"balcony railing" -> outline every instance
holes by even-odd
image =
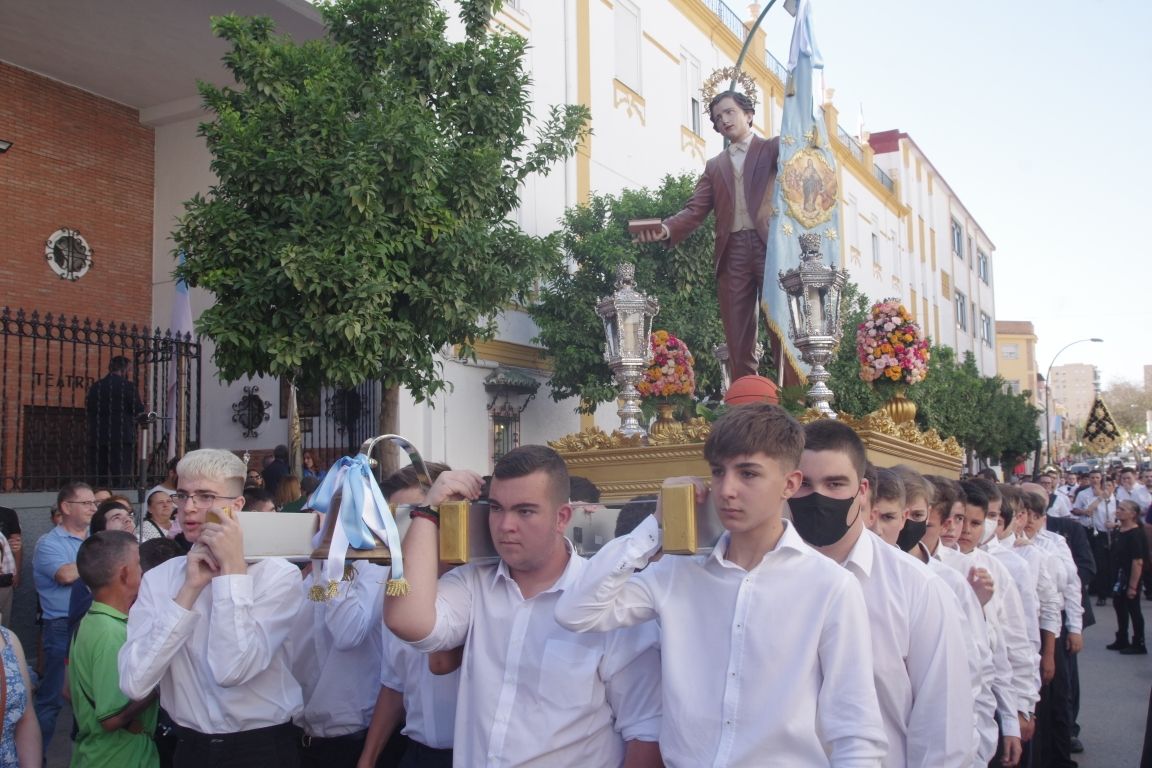
[[[873,173],[876,179],[890,192],[894,192],[894,182],[879,166],[873,165]]]
[[[765,52],[765,59],[768,69],[775,74],[781,83],[786,83],[788,74],[786,67],[767,50]]]
[[[838,139],[848,148],[850,152],[859,162],[863,163],[863,152],[860,144],[841,127],[837,125],[837,131]]]
[[[747,32],[743,23],[738,15],[722,0],[704,0],[704,3],[741,42],[745,39]]]

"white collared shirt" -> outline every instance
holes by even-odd
[[[569,563],[553,587],[526,600],[504,564],[468,564],[443,575],[439,581],[436,606],[437,620],[431,635],[410,645],[425,652],[465,647],[454,737],[454,762],[464,766],[537,766],[544,768],[560,765],[619,766],[623,762],[626,741],[657,741],[660,731],[660,672],[658,628],[651,624],[606,633],[578,634],[561,627],[555,620],[556,600],[577,581],[588,563],[569,548]]]
[[[640,572],[661,544],[656,518],[649,517],[627,536],[612,540],[593,558],[578,584],[567,590],[557,606],[557,619],[565,626],[587,632],[659,620],[664,696],[664,723],[659,746],[668,768],[708,766],[879,766],[886,748],[873,682],[866,611],[858,584],[832,562],[803,543],[789,521],[775,549],[749,572],[725,559],[730,537],[726,532],[709,555],[664,557]]]
[[[406,644],[390,633],[385,632],[384,651],[381,659],[380,684],[402,694],[405,712],[405,723],[402,733],[425,746],[437,749],[452,749],[460,678],[459,668],[446,675],[434,675],[429,668],[429,657]]]
[[[1116,487],[1116,499],[1120,501],[1129,500],[1136,502],[1140,508],[1141,515],[1145,514],[1152,505],[1152,494],[1143,485],[1135,484],[1131,492],[1122,486]]]
[[[1032,572],[1037,588],[1040,630],[1049,632],[1059,638],[1062,629],[1061,616],[1063,601],[1053,569],[1060,567],[1050,554],[1027,539],[1019,540],[1013,535],[1011,543],[1013,551],[1027,562]],[[1007,546],[1004,540],[1000,540],[1001,546]]]
[[[1077,495],[1073,503],[1073,510],[1083,511],[1087,512],[1091,503],[1097,498],[1096,489],[1090,486],[1080,491]],[[1074,514],[1075,519],[1086,528],[1090,529],[1094,527],[1093,520],[1093,514]],[[1096,507],[1101,506],[1098,503]]]
[[[1032,712],[1040,690],[1039,655],[1027,629],[1033,622],[1024,609],[1020,592],[1007,568],[989,553],[977,548],[968,554],[940,547],[941,560],[966,577],[972,567],[983,568],[990,573],[994,587],[993,596],[984,607],[984,612],[990,626],[995,634],[994,641],[1002,646],[1009,667],[1007,688],[1003,688],[1003,681],[995,690],[999,704],[1002,726],[1006,735],[1019,736],[1018,712]]]
[[[974,740],[976,747],[973,768],[984,768],[994,756],[997,746],[999,731],[995,718],[997,710],[997,701],[993,691],[996,670],[987,623],[977,597],[965,578],[952,568],[930,555],[922,544],[917,545],[927,556],[927,564],[930,571],[940,577],[954,595],[969,653],[969,671],[975,704],[974,713]]]
[[[995,557],[1005,568],[1016,586],[1027,621],[1025,623],[1025,630],[1038,653],[1041,647],[1039,620],[1040,611],[1037,586],[1033,570],[1023,558],[1008,547],[1004,546],[994,535],[991,540],[982,545],[980,549]]]
[[[289,641],[291,668],[303,691],[303,710],[294,720],[309,736],[328,738],[347,735],[365,730],[369,725],[379,690],[376,674],[382,651],[383,626],[382,613],[382,582],[388,578],[389,569],[361,560],[353,562],[353,579],[339,582],[336,596],[322,602],[305,600],[297,618]],[[323,579],[323,561],[313,561],[314,579]]]
[[[872,638],[875,683],[890,748],[883,764],[892,768],[941,768],[972,765],[975,746],[972,742],[974,701],[969,678],[967,650],[958,614],[947,608],[947,587],[919,560],[888,544],[870,531],[864,529],[842,565],[857,577],[864,592]]]
[[[1064,623],[1069,633],[1080,634],[1083,630],[1083,619],[1082,588],[1077,567],[1067,542],[1060,534],[1042,529],[1032,541],[1034,545],[1039,546],[1055,558],[1057,567],[1052,570],[1063,600]]]
[[[1071,509],[1071,503],[1065,495],[1057,493],[1054,494],[1047,512],[1048,515],[1054,517],[1068,517],[1072,516]]]
[[[181,608],[174,599],[185,580],[186,556],[171,559],[146,573],[137,599],[129,612],[126,641],[117,658],[121,690],[130,700],[144,699],[159,685],[160,702],[177,724],[207,734],[232,733],[283,724],[301,712],[302,690],[290,671],[285,643],[303,599],[303,587],[299,569],[284,559],[271,558],[249,565],[246,574],[217,576],[200,593],[191,611]]]

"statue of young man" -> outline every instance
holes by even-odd
[[[729,355],[731,380],[758,373],[755,353],[759,296],[763,282],[766,249],[777,168],[779,139],[764,140],[751,133],[755,105],[744,93],[726,90],[710,100],[709,111],[714,129],[731,142],[725,150],[708,161],[691,198],[680,212],[663,221],[660,229],[645,230],[636,237],[641,242],[665,241],[668,247],[674,247],[685,239],[714,211],[715,215],[715,241],[714,262],[720,311]]]

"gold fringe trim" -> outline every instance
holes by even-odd
[[[315,584],[308,589],[307,597],[310,601],[317,602],[323,602],[325,599],[325,589],[319,585]]]
[[[779,338],[781,348],[788,363],[798,376],[801,384],[807,385],[807,377],[800,364],[795,357],[788,339],[787,330],[779,328],[772,318],[767,300],[761,299],[761,313],[768,331]],[[775,361],[777,365],[777,373],[782,382],[782,372],[779,367],[780,361]],[[786,297],[782,289],[780,294]]]
[[[407,596],[410,592],[410,585],[408,581],[403,579],[388,579],[386,586],[386,595],[393,597]]]

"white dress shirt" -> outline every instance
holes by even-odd
[[[1039,675],[1038,659],[1026,630],[1027,619],[1020,601],[1019,592],[1005,568],[986,553],[977,549],[968,554],[942,546],[936,551],[941,560],[966,578],[971,568],[983,568],[989,571],[994,585],[994,595],[984,606],[997,672],[993,682],[993,689],[1004,735],[1019,736],[1018,712],[1032,710],[1024,703],[1033,697],[1031,681]]]
[[[1130,500],[1136,502],[1139,507],[1142,516],[1147,512],[1152,503],[1152,494],[1143,486],[1136,484],[1130,491],[1122,486],[1117,487],[1115,492],[1117,501]]]
[[[999,545],[1006,548],[1011,547],[1013,552],[1022,558],[1028,564],[1037,592],[1038,626],[1041,631],[1046,631],[1058,637],[1061,631],[1061,614],[1063,600],[1053,568],[1058,567],[1049,553],[1038,547],[1032,545],[1031,541],[1025,538],[1017,538],[1013,533],[1003,539],[998,539]]]
[[[948,586],[956,600],[956,607],[962,619],[961,624],[969,651],[969,671],[975,703],[974,716],[974,741],[976,748],[973,764],[973,768],[986,768],[996,751],[999,731],[996,721],[997,703],[993,690],[996,671],[987,623],[975,592],[957,571],[927,553],[927,549],[921,543],[920,548],[927,556],[927,566]]]
[[[1072,515],[1071,510],[1071,503],[1065,494],[1056,493],[1053,498],[1047,511],[1047,515],[1054,517],[1069,517]]]
[[[1061,535],[1047,530],[1041,530],[1033,540],[1033,544],[1043,549],[1055,558],[1058,567],[1053,569],[1053,574],[1063,599],[1064,623],[1069,633],[1081,634],[1083,630],[1083,618],[1082,589],[1078,570],[1068,544]]]
[[[842,566],[854,574],[863,588],[871,632],[875,683],[889,746],[884,765],[893,768],[942,768],[972,765],[975,746],[972,742],[974,701],[969,677],[967,649],[957,613],[946,608],[948,587],[919,560],[888,544],[869,530],[863,530]]]
[[[191,611],[181,608],[174,599],[185,580],[186,557],[170,559],[145,574],[137,600],[129,612],[126,643],[119,652],[118,665],[121,690],[131,700],[145,699],[159,684],[160,702],[177,724],[207,734],[231,733],[284,724],[298,714],[302,706],[301,688],[291,673],[285,643],[304,597],[300,570],[284,559],[270,558],[248,566],[247,574],[216,576],[200,593]]]
[[[402,733],[423,745],[437,749],[452,749],[460,676],[459,668],[446,675],[437,675],[430,672],[428,655],[415,650],[385,630],[384,651],[381,659],[380,684],[404,695],[405,723]]]
[[[1097,498],[1096,490],[1090,486],[1080,491],[1076,496],[1072,506],[1074,511],[1088,512],[1090,504]],[[1093,526],[1092,514],[1074,514],[1075,519],[1085,527],[1091,529]]]
[[[1028,620],[1025,624],[1025,629],[1036,650],[1040,651],[1041,643],[1038,618],[1040,613],[1038,590],[1033,570],[1024,559],[993,536],[991,540],[981,545],[980,549],[995,557],[1006,569],[1017,589],[1024,612]]]
[[[388,578],[389,569],[359,559],[353,563],[354,578],[339,582],[336,596],[324,602],[305,600],[289,639],[291,668],[303,691],[303,711],[293,720],[310,736],[328,738],[353,734],[368,728],[379,690],[376,673],[379,667],[384,630],[382,616],[383,597],[382,582]],[[313,575],[323,575],[324,561],[313,561]]]
[[[711,766],[879,766],[885,750],[885,737],[874,688],[866,611],[858,584],[834,563],[805,545],[788,521],[777,546],[749,571],[724,559],[731,537],[725,533],[709,555],[666,556],[640,572],[661,544],[656,518],[649,517],[627,536],[612,540],[593,558],[578,584],[566,591],[557,606],[557,620],[580,631],[603,630],[657,619],[660,623],[665,722],[660,737],[661,753],[668,768]]]
[[[425,652],[465,647],[454,737],[454,764],[461,766],[508,766],[549,768],[560,765],[621,766],[627,740],[657,742],[660,731],[660,683],[659,630],[652,624],[604,633],[578,634],[561,627],[555,620],[555,605],[561,593],[575,584],[588,562],[571,551],[569,563],[553,587],[526,600],[504,564],[468,564],[443,575],[439,581],[436,605],[437,621],[431,635],[410,645]]]

